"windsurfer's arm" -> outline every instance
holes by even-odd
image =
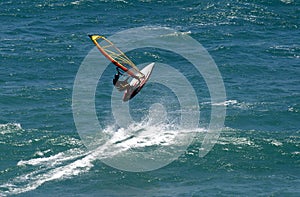
[[[121,72],[119,67],[116,67],[117,73],[121,76],[124,74]]]

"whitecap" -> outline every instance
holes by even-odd
[[[5,135],[3,134],[13,133],[17,131],[23,130],[22,129],[21,124],[19,123],[8,123],[6,124],[0,124],[0,134]]]
[[[286,4],[294,3],[294,0],[279,0],[282,2]]]

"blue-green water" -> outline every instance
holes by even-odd
[[[17,194],[23,196],[226,196],[300,196],[300,190],[300,13],[300,3],[296,0],[278,0],[266,1],[252,0],[198,1],[95,1],[91,0],[67,1],[9,1],[0,1],[1,30],[0,35],[1,44],[0,49],[0,108],[0,196]],[[218,141],[212,150],[204,157],[199,157],[197,153],[202,143],[196,141],[190,145],[186,153],[170,164],[155,171],[134,173],[115,169],[90,156],[77,133],[72,114],[72,90],[76,74],[84,58],[95,47],[87,35],[91,33],[98,33],[109,36],[126,29],[144,26],[169,27],[188,34],[203,45],[215,61],[223,78],[226,90],[227,100],[224,104],[227,108],[225,126]],[[150,50],[132,58],[141,63],[155,53],[156,60],[172,61],[177,66],[188,72],[190,64],[182,64],[182,60],[170,57],[167,52]],[[200,127],[205,129],[210,115],[210,102],[204,86],[196,90],[201,111],[201,122]],[[97,91],[96,98],[97,111],[99,120],[110,119],[111,115],[105,104],[109,97]],[[134,99],[140,99],[154,88],[160,88],[150,84]],[[107,70],[107,89],[112,90],[111,79],[115,69]],[[164,104],[169,103],[169,94],[160,94],[159,100]],[[198,83],[199,79],[189,73],[191,83]]]

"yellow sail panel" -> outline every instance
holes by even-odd
[[[95,41],[100,38],[102,37],[99,35],[92,35],[90,36],[93,41]]]
[[[125,67],[129,70],[129,69],[135,73],[133,74],[140,78],[145,76],[144,75],[144,74],[140,72],[140,71],[134,63],[119,49],[110,41],[103,36],[97,35],[91,35],[90,37],[95,44],[97,43],[101,48],[109,57],[109,58],[112,62],[116,60],[117,64]],[[96,42],[100,39],[102,40],[100,42]]]

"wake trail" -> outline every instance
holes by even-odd
[[[13,195],[31,191],[36,189],[45,183],[52,181],[68,179],[90,171],[94,166],[93,162],[100,159],[109,159],[119,155],[121,155],[134,149],[139,149],[149,147],[179,145],[183,142],[177,139],[183,139],[182,136],[195,131],[185,130],[174,130],[168,126],[159,124],[154,126],[144,125],[144,123],[140,123],[131,126],[129,129],[120,128],[116,131],[113,126],[109,126],[102,132],[109,136],[107,141],[94,150],[89,150],[82,148],[75,148],[47,157],[34,158],[27,160],[22,160],[17,163],[17,167],[23,169],[27,172],[16,177],[1,185],[0,186],[0,196]]]

